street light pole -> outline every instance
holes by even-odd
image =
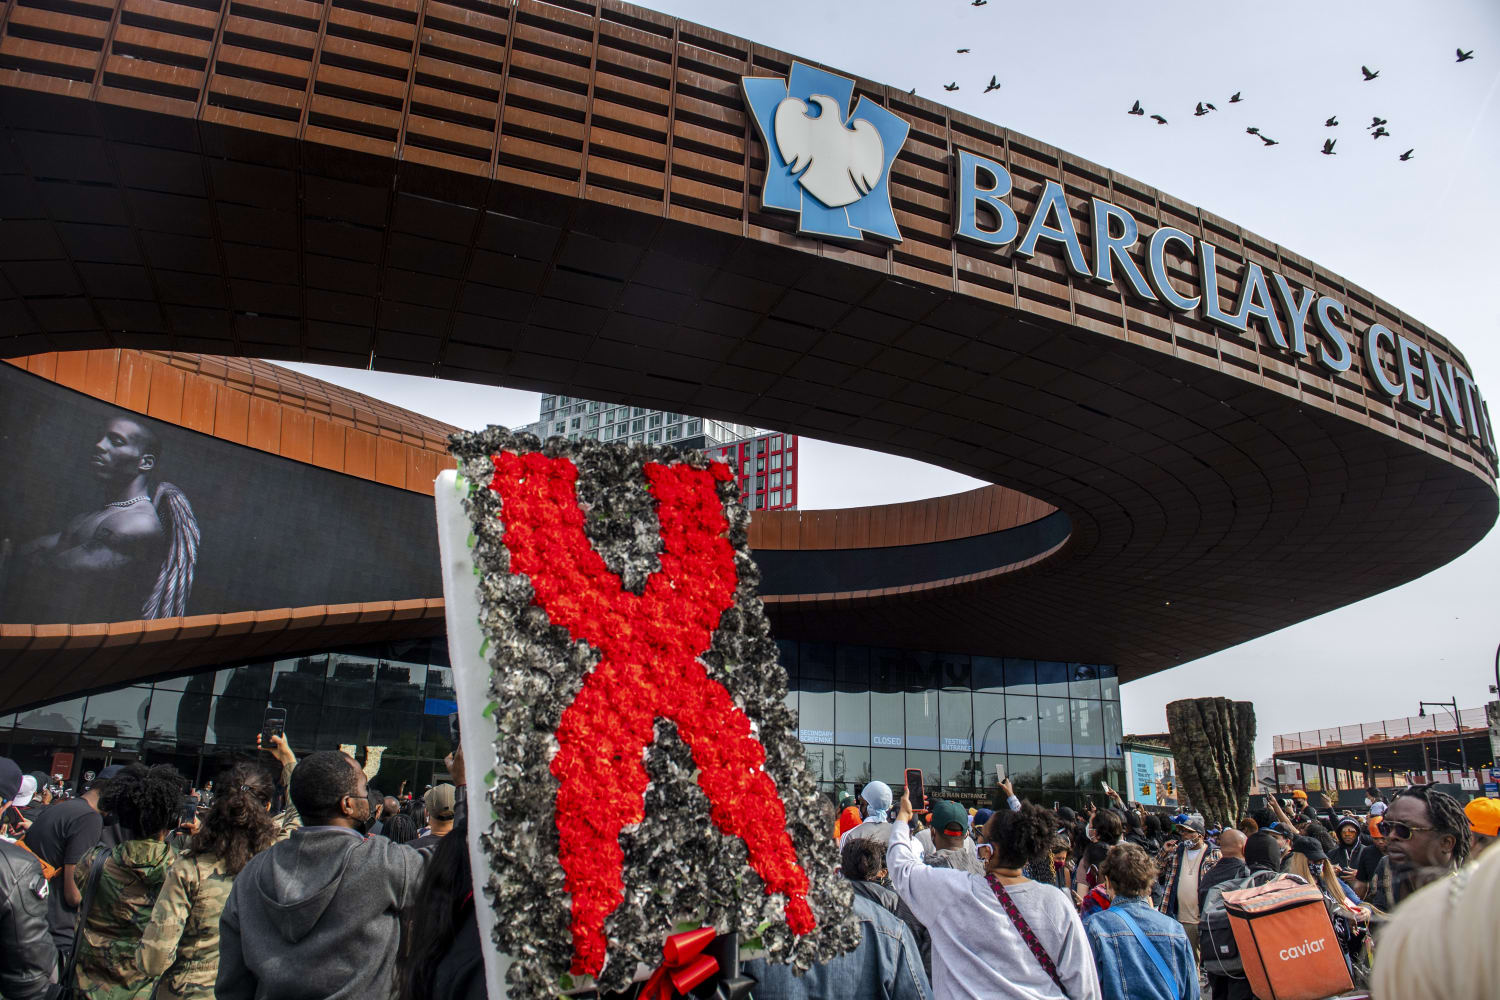
[[[1018,721],[1023,721],[1028,717],[1015,717],[995,718],[986,726],[976,751],[971,743],[971,757],[970,762],[971,774],[975,775],[975,785],[983,788],[983,783],[978,777],[978,762],[975,755],[982,756],[987,744],[988,733],[994,725],[1001,722]]]
[[[1425,717],[1425,710],[1427,706],[1450,708],[1455,722],[1455,730],[1460,752],[1460,762],[1463,776],[1467,778],[1467,763],[1461,721],[1456,696],[1448,703],[1423,701],[1419,702],[1419,717]],[[1437,741],[1436,730],[1435,735],[1435,745]],[[1499,651],[1496,657],[1500,657]]]

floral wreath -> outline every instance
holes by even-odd
[[[858,942],[847,885],[835,876],[834,843],[786,701],[787,685],[757,592],[759,576],[747,546],[748,518],[728,468],[693,451],[536,438],[495,428],[452,436],[449,444],[470,487],[465,506],[474,527],[473,547],[496,733],[496,768],[486,779],[495,821],[482,839],[490,863],[487,889],[497,913],[495,941],[513,961],[506,978],[514,994],[549,997],[588,975],[604,990],[623,990],[640,963],[657,964],[664,939],[686,921],[708,925],[764,948],[769,958],[801,969],[852,949]]]

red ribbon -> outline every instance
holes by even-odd
[[[716,932],[710,926],[696,930],[673,934],[666,939],[663,949],[664,962],[652,974],[639,995],[639,1000],[677,1000],[719,971],[717,959],[702,953],[716,937]]]

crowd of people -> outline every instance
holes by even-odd
[[[858,950],[798,978],[764,962],[751,963],[761,1000],[800,1000],[813,997],[1010,998],[1017,1000],[1256,1000],[1227,913],[1225,894],[1262,885],[1287,874],[1320,892],[1351,981],[1380,1000],[1493,996],[1493,934],[1500,882],[1500,850],[1476,859],[1500,832],[1500,801],[1477,798],[1466,806],[1431,786],[1411,786],[1390,796],[1369,788],[1363,813],[1336,809],[1326,794],[1315,807],[1300,789],[1284,800],[1274,794],[1231,827],[1207,827],[1196,814],[1151,812],[1106,788],[1107,802],[1082,812],[1024,802],[1003,782],[994,809],[970,809],[940,798],[919,816],[906,795],[896,804],[890,786],[875,780],[829,819],[841,853],[841,875],[855,884],[855,912],[866,934]],[[1466,914],[1462,952],[1446,930],[1455,912]],[[1427,947],[1420,963],[1409,957]]]
[[[1023,801],[1003,782],[991,811],[934,798],[922,811],[874,780],[826,814],[862,934],[856,950],[801,973],[757,958],[745,964],[757,1000],[851,997],[1064,1000],[1255,1000],[1226,915],[1225,894],[1289,875],[1321,892],[1350,978],[1382,1000],[1486,998],[1497,974],[1493,939],[1500,878],[1500,803],[1479,798],[1465,806],[1430,785],[1367,794],[1364,813],[1336,809],[1326,794],[1315,807],[1300,790],[1285,802],[1273,795],[1230,827],[1207,827],[1197,815],[1153,813],[1106,788],[1107,800],[1082,812]],[[276,764],[237,763],[212,786],[191,790],[171,765],[107,767],[76,798],[0,757],[0,999],[76,997],[104,1000],[388,997],[394,1000],[482,1000],[486,993],[466,831],[461,753],[447,760],[454,781],[405,799],[373,791],[358,763],[341,751],[319,751],[298,761],[285,739],[273,735],[267,748]]]
[[[212,786],[194,790],[171,765],[107,766],[76,796],[66,795],[44,776],[24,775],[13,761],[0,757],[0,997],[4,1000],[79,997],[95,1000],[168,1000],[368,997],[481,1000],[486,996],[469,874],[461,752],[446,761],[455,783],[431,786],[421,798],[385,796],[371,789],[360,765],[342,751],[317,751],[298,761],[285,737],[272,734],[267,749],[277,764],[237,763]]]

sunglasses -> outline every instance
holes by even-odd
[[[1409,840],[1416,832],[1434,832],[1436,828],[1428,826],[1415,826],[1401,822],[1383,820],[1377,825],[1381,835],[1388,839],[1403,840]]]

